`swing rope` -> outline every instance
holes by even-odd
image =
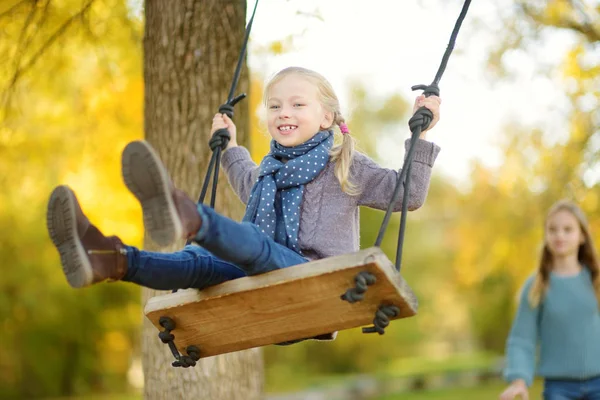
[[[229,131],[225,128],[221,128],[214,132],[208,143],[212,153],[197,204],[203,204],[206,196],[212,174],[212,182],[210,208],[214,208],[216,199],[220,161],[222,153],[228,144],[231,138]],[[227,100],[226,102],[219,107],[219,113],[225,114],[233,120],[234,106],[247,96],[244,92],[234,97],[241,72],[249,38],[258,3],[258,0],[256,0],[251,17],[246,27],[245,33],[242,44]],[[192,361],[185,362],[185,356],[179,356],[176,348],[174,354],[178,364],[172,366],[182,366],[186,367],[196,363]],[[161,338],[163,342],[169,344],[172,352],[174,348],[173,339],[169,335],[170,331],[164,334],[167,339]],[[190,245],[193,239],[186,240],[186,245]],[[173,289],[171,293],[176,293],[179,289]],[[171,338],[170,342],[167,338]]]
[[[199,198],[198,203],[203,203],[206,195],[211,177],[213,173],[212,183],[210,207],[214,208],[216,199],[218,180],[220,160],[223,151],[229,143],[231,136],[225,127],[214,132],[209,142],[209,144],[212,154]],[[257,0],[254,6],[253,12],[246,28],[245,34],[234,74],[227,101],[219,107],[219,113],[224,114],[233,119],[234,106],[247,95],[244,93],[234,97],[235,92],[240,76],[246,51],[250,33],[259,0]]]
[[[409,120],[409,127],[412,133],[409,149],[403,165],[397,180],[395,189],[391,200],[389,204],[374,246],[380,246],[391,217],[392,212],[399,195],[401,187],[404,187],[402,206],[402,212],[398,240],[395,266],[398,272],[400,272],[405,231],[410,181],[410,174],[415,146],[422,131],[426,130],[433,118],[432,112],[425,107],[420,107]],[[434,95],[439,96],[440,90],[438,85],[445,70],[450,56],[453,50],[459,30],[468,10],[471,0],[465,0],[460,14],[456,22],[444,55],[433,82],[429,85],[420,84],[411,87],[412,90],[423,90],[423,94],[427,97]]]

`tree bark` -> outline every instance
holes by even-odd
[[[145,114],[145,138],[154,146],[172,176],[175,185],[197,200],[211,155],[208,145],[212,117],[227,98],[243,40],[246,20],[246,0],[181,0],[175,1],[147,0],[145,6],[146,24],[144,42]],[[159,341],[157,329],[144,318],[142,347],[145,382],[145,399],[191,398],[216,400],[225,399],[260,399],[263,383],[263,363],[260,348],[203,359],[194,367],[185,369],[171,367],[173,357],[165,344]],[[238,220],[243,214],[242,204],[230,189],[225,177],[221,176],[215,209]],[[249,116],[245,101],[236,107],[235,117],[239,144],[246,143]],[[236,94],[249,91],[248,71],[244,65]],[[143,289],[143,303],[152,296],[167,293]],[[182,247],[183,242],[174,247],[160,250],[172,251]],[[147,240],[146,249],[153,245]]]

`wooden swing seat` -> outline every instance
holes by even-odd
[[[272,344],[313,337],[333,332],[372,324],[377,310],[381,305],[396,305],[400,310],[400,314],[389,319],[405,318],[415,315],[417,310],[417,299],[413,292],[383,252],[377,247],[371,247],[354,253],[333,257],[249,277],[244,277],[201,290],[187,289],[149,299],[144,310],[146,316],[160,331],[164,331],[159,322],[160,316],[170,317],[177,325],[172,332],[177,349],[184,355],[188,345],[194,345],[200,348],[200,358]],[[376,276],[377,281],[367,289],[363,300],[353,303],[342,300],[340,296],[355,285],[355,276],[362,271],[368,271]]]

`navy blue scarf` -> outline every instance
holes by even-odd
[[[298,236],[300,216],[300,206],[303,197],[304,185],[312,181],[325,167],[329,159],[329,152],[333,144],[333,131],[320,131],[309,140],[297,146],[291,147],[284,147],[272,139],[270,152],[263,159],[259,168],[259,177],[252,189],[243,221],[248,221],[257,225],[266,234],[271,237],[277,242],[299,253]],[[282,160],[288,160],[285,164]]]

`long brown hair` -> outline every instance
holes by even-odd
[[[578,260],[584,267],[589,269],[592,278],[592,282],[599,305],[600,303],[600,278],[598,260],[596,252],[593,244],[587,219],[584,213],[577,205],[570,201],[562,200],[554,204],[549,210],[545,222],[545,226],[549,218],[560,211],[566,211],[570,213],[577,219],[584,242],[579,246],[578,253]],[[553,265],[553,258],[545,239],[541,255],[539,267],[536,273],[533,284],[529,293],[528,298],[531,307],[537,307],[547,292],[549,285],[550,275]]]

